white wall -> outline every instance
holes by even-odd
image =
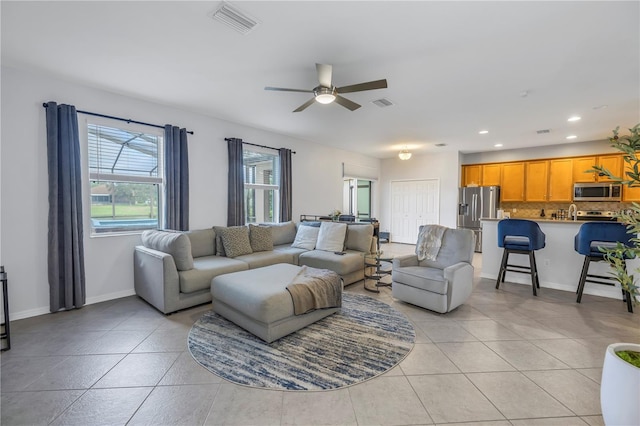
[[[6,266],[9,276],[9,301],[12,320],[49,312],[49,292],[47,278],[47,225],[48,201],[45,111],[41,103],[48,101],[72,104],[78,109],[163,125],[169,123],[194,131],[195,135],[189,135],[190,191],[190,224],[192,229],[226,224],[227,200],[227,151],[225,137],[239,137],[246,141],[274,147],[286,147],[298,152],[293,158],[293,216],[296,221],[300,214],[325,214],[342,204],[342,161],[380,169],[380,160],[370,157],[299,140],[221,120],[60,80],[51,76],[3,67],[1,74],[1,157],[0,180],[1,208],[0,263]],[[133,247],[139,243],[139,235],[90,238],[89,227],[85,222],[85,257],[87,302],[92,303],[133,294]],[[374,206],[374,216],[379,208],[377,202]],[[79,122],[87,117],[79,115]]]
[[[380,182],[379,201],[380,221],[381,231],[389,231],[391,223],[391,199],[390,186],[392,181],[411,180],[438,179],[440,191],[439,196],[440,202],[439,223],[444,226],[455,228],[457,217],[457,200],[458,194],[460,161],[458,152],[445,152],[435,154],[415,155],[409,160],[403,161],[396,157],[382,161],[382,177]]]

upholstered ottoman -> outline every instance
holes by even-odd
[[[276,264],[260,268],[220,275],[212,279],[211,290],[213,301],[213,310],[222,316],[269,343],[336,312],[341,308],[320,309],[301,315],[294,315],[294,309],[291,295],[286,288],[300,271],[301,267],[289,264]]]

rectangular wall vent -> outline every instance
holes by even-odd
[[[544,129],[540,130],[537,130],[536,133],[539,134],[546,134],[550,133],[550,130],[548,129]]]
[[[394,105],[391,101],[385,98],[381,98],[373,101],[371,102],[381,108],[392,106]]]
[[[224,1],[221,6],[215,11],[211,15],[212,18],[222,22],[239,32],[243,34],[246,34],[254,28],[260,22],[244,13]]]
[[[443,147],[448,145],[444,143],[443,143],[438,143],[434,145],[437,147]]]

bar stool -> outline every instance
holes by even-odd
[[[498,246],[504,248],[501,266],[496,283],[496,289],[498,289],[501,282],[504,282],[507,271],[513,272],[530,274],[532,283],[533,295],[537,297],[537,290],[540,286],[535,257],[535,251],[545,247],[545,235],[536,222],[528,220],[516,219],[503,219],[498,224]],[[529,266],[509,265],[508,258],[511,253],[520,254],[524,254],[529,256]]]
[[[615,248],[619,242],[626,246],[631,245],[631,241],[632,235],[628,233],[625,224],[614,222],[585,222],[580,228],[574,239],[574,249],[580,254],[585,256],[582,270],[577,290],[577,303],[580,303],[586,282],[612,286],[615,286],[616,281],[614,276],[606,276],[593,274],[589,274],[589,266],[591,262],[595,262],[604,261],[604,254],[600,252],[599,247],[608,248]],[[633,312],[632,301],[631,295],[623,290],[623,299],[626,300],[628,312]]]

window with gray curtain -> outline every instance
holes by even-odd
[[[48,162],[48,198],[49,202],[48,225],[48,277],[50,292],[50,312],[82,307],[86,300],[83,236],[82,192],[82,181],[80,161],[80,148],[76,108],[71,105],[58,105],[54,102],[48,102],[46,109],[47,150]]]
[[[291,149],[279,148],[280,166],[280,222],[284,222],[292,220],[292,153]]]
[[[178,230],[189,230],[189,171],[187,137],[187,129],[173,126],[167,124],[165,127],[164,137],[165,151],[165,174],[166,178],[165,193],[165,227],[169,229]]]

